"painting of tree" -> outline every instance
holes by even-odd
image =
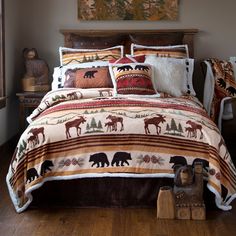
[[[150,20],[154,21],[163,20],[177,20],[178,14],[178,0],[78,0],[78,19],[81,20]]]

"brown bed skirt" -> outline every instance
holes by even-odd
[[[110,177],[104,177],[102,178],[89,178],[69,180],[50,181],[45,183],[42,187],[32,192],[33,200],[30,207],[103,207],[156,207],[157,197],[160,187],[165,186],[173,186],[173,178],[138,178]],[[206,187],[206,183],[204,183],[204,199],[206,204],[206,208],[216,208],[214,194],[209,191]]]

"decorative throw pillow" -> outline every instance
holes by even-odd
[[[189,58],[189,54],[188,47],[187,45],[183,45],[165,46],[148,46],[135,44],[131,44],[131,54],[132,56],[139,55],[143,55],[154,54],[159,57],[163,57],[180,58]]]
[[[133,63],[129,64],[122,64],[112,65],[110,66],[110,70],[112,77],[114,88],[114,95],[122,94],[122,95],[126,94],[145,95],[152,95],[156,94],[156,92],[153,86],[152,79],[152,68],[150,65],[142,63]]]
[[[97,68],[87,68],[76,70],[70,74],[65,82],[64,87],[69,87],[84,88],[106,88],[113,87],[109,71],[109,67],[101,67]]]
[[[65,79],[66,81],[69,77],[71,73],[72,74],[77,70],[85,68],[95,68],[103,66],[108,66],[108,61],[95,61],[95,62],[76,64],[69,64],[65,66],[57,67],[54,68],[53,79],[52,86],[52,90],[53,90],[64,87]]]
[[[88,68],[77,70],[73,73],[70,76],[65,82],[64,87],[86,88],[112,88],[113,86],[111,79],[111,77],[109,71],[109,67],[105,66],[97,68]]]
[[[215,79],[214,93],[212,102],[211,106],[210,117],[216,122],[218,119],[220,108],[220,104],[222,99],[226,97],[236,97],[236,83],[234,75],[233,67],[232,63],[224,60],[220,60],[213,58],[212,59],[208,59],[207,62],[209,62],[211,66],[213,75]]]
[[[188,94],[195,95],[195,91],[194,91],[192,83],[193,65],[194,60],[188,58],[184,59],[166,58],[161,58],[154,55],[147,55],[145,62],[152,65],[154,69],[154,85],[155,89],[159,92],[163,92],[167,93],[172,96],[179,97],[179,96]]]
[[[116,60],[122,57],[123,57],[123,49],[124,47],[120,45],[121,46],[110,47],[112,48],[98,49],[77,49],[61,47],[59,48],[60,60],[60,64],[61,66],[69,64],[76,64],[89,62],[101,60],[99,61],[108,61],[112,59],[116,59]]]

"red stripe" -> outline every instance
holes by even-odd
[[[45,115],[50,114],[54,112],[65,110],[87,109],[95,109],[107,107],[140,107],[151,108],[149,107],[155,108],[168,109],[172,109],[186,111],[193,112],[201,115],[207,118],[208,118],[208,116],[206,112],[201,108],[195,108],[185,105],[176,104],[168,103],[158,103],[150,101],[129,100],[125,99],[109,99],[105,100],[81,102],[68,104],[61,104],[51,108],[49,108],[45,111],[41,113],[38,117],[41,117]]]

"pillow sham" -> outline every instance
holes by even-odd
[[[116,59],[116,60],[124,56],[123,53],[124,49],[125,48],[121,45],[113,47],[102,49],[77,49],[62,47],[59,48],[60,60],[60,64],[61,66],[71,64],[76,64],[89,62],[101,60],[99,61],[108,61],[111,59]]]
[[[159,57],[163,57],[180,58],[189,58],[189,54],[188,47],[187,45],[182,45],[164,46],[148,46],[135,44],[131,44],[131,55],[133,56],[142,54],[143,55],[154,54]]]
[[[129,94],[138,95],[152,95],[157,94],[154,88],[152,80],[153,78],[152,66],[144,63],[130,63],[128,64],[120,64],[110,65],[110,71],[114,87],[114,96],[121,95],[131,95]]]
[[[178,97],[182,95],[190,94],[195,96],[196,94],[193,88],[192,81],[193,68],[194,64],[194,60],[188,58],[184,59],[166,58],[158,57],[155,55],[147,55],[145,62],[153,66],[154,70],[154,85],[155,89],[159,92],[163,92],[167,93],[172,96]]]
[[[65,66],[55,67],[54,70],[53,75],[52,90],[53,90],[64,87],[64,83],[66,79],[68,79],[69,74],[70,76],[70,72],[72,73],[76,71],[77,70],[85,68],[95,68],[103,66],[108,66],[108,61],[95,61],[95,62],[76,64],[69,64]]]
[[[87,68],[76,70],[70,73],[64,84],[64,87],[71,88],[84,88],[82,89],[91,88],[112,88],[113,86],[110,75],[108,66],[103,66],[105,67],[93,68]]]

